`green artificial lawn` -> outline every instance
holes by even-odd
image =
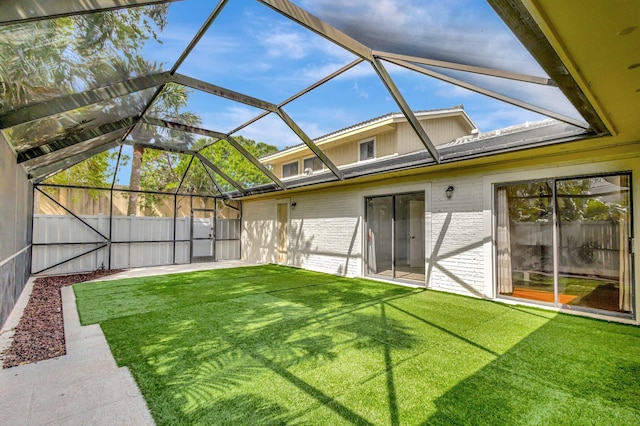
[[[407,288],[363,279],[353,279],[270,265],[74,285],[82,324],[100,323],[118,364],[130,368],[158,425],[194,424],[332,424],[445,424],[640,425],[640,328],[438,292]]]

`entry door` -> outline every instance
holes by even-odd
[[[191,219],[191,262],[204,262],[215,261],[215,210],[207,209],[193,209]]]
[[[288,217],[289,207],[288,203],[278,203],[277,208],[277,263],[283,265],[288,265],[288,223],[289,219]]]

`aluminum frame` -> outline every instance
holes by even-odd
[[[169,193],[154,191],[137,191],[126,189],[121,189],[115,188],[112,183],[111,188],[102,188],[73,185],[41,184],[37,184],[33,186],[33,192],[38,191],[69,214],[96,233],[104,241],[84,242],[44,243],[32,243],[33,247],[45,246],[68,245],[100,245],[98,246],[39,270],[32,274],[36,275],[64,264],[101,249],[107,248],[107,269],[112,269],[112,244],[165,243],[172,243],[173,248],[172,259],[172,264],[176,264],[176,243],[190,243],[192,239],[176,239],[177,208],[177,201],[178,197],[189,197],[190,201],[190,211],[193,210],[193,197],[202,198],[213,199],[216,213],[215,220],[217,220],[217,201],[219,200],[225,203],[226,197],[222,196],[214,196],[199,194],[186,194],[177,192]],[[118,192],[135,192],[141,194],[147,194],[171,196],[174,197],[173,226],[173,238],[165,240],[125,240],[113,241],[112,237],[113,225],[113,191]],[[61,203],[42,190],[41,187],[66,188],[71,188],[93,190],[108,191],[110,204],[109,213],[109,233],[108,237],[104,235]],[[228,240],[241,241],[241,239],[230,239]],[[236,209],[241,215],[242,209]],[[32,204],[32,216],[34,213]],[[115,172],[113,181],[115,183]],[[183,180],[187,173],[185,172]],[[115,165],[117,170],[118,164]]]
[[[78,93],[24,106],[16,109],[5,112],[0,118],[0,129],[4,129],[76,109],[96,103],[107,101],[115,98],[129,95],[143,90],[161,85],[169,81],[170,77],[170,73],[167,72],[136,78]]]
[[[390,94],[397,104],[422,143],[438,165],[440,162],[440,156],[435,146],[426,133],[426,132],[402,95],[379,58],[374,58],[372,64],[375,70],[378,74],[383,83],[387,88]]]
[[[385,68],[382,60],[474,91],[481,94],[581,127],[586,126],[577,120],[423,68],[415,64],[429,65],[554,87],[558,81],[565,95],[597,134],[609,134],[608,130],[566,69],[522,2],[504,2],[497,0],[488,0],[491,6],[549,74],[550,78],[527,75],[493,69],[415,57],[374,50],[288,0],[258,0],[259,3],[355,55],[357,59],[278,104],[269,102],[178,73],[178,70],[219,16],[229,1],[219,0],[208,17],[178,57],[170,71],[131,79],[79,93],[6,111],[0,116],[0,128],[5,128],[157,86],[156,91],[139,114],[106,124],[70,137],[17,153],[18,164],[119,129],[126,129],[122,141],[127,144],[126,138],[138,123],[155,120],[147,116],[149,110],[168,82],[175,83],[261,109],[263,113],[244,123],[227,134],[205,129],[191,128],[195,133],[221,136],[270,179],[275,184],[274,190],[287,189],[288,185],[280,180],[256,158],[244,149],[231,135],[272,113],[277,114],[340,181],[345,175],[304,132],[284,110],[284,106],[364,61],[370,63],[436,164],[440,163],[439,154]],[[65,0],[32,1],[7,0],[0,5],[0,24],[9,24],[148,5],[170,3],[176,0],[93,0],[89,2],[69,2]],[[62,169],[48,168],[42,170],[34,168],[31,178],[40,179]],[[193,151],[139,143],[148,148],[195,155]],[[69,166],[77,163],[82,156],[72,156],[73,160],[56,162],[57,166]],[[242,193],[250,193],[252,189],[242,188],[236,182],[233,186]],[[210,168],[224,178],[218,167],[209,162],[208,173]],[[88,157],[97,150],[86,151]],[[164,121],[168,126],[177,124]]]

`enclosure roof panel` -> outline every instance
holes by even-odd
[[[31,169],[40,155],[64,165],[64,156],[77,158],[82,150],[97,151],[89,141],[113,133],[120,135],[119,142],[190,155],[221,139],[231,152],[241,154],[249,169],[257,166],[261,173],[250,176],[268,176],[278,190],[286,187],[270,172],[256,165],[255,157],[271,158],[286,147],[309,147],[338,180],[345,174],[322,149],[329,141],[365,127],[406,121],[426,150],[424,154],[435,164],[447,160],[446,150],[437,149],[418,122],[429,114],[443,114],[458,103],[464,127],[481,133],[549,117],[603,136],[623,129],[636,130],[623,110],[622,101],[600,88],[608,86],[612,94],[633,84],[625,70],[616,82],[606,80],[601,60],[590,59],[581,43],[584,38],[599,46],[602,32],[617,30],[610,51],[601,51],[614,63],[635,69],[629,57],[639,33],[625,11],[637,11],[629,0],[588,10],[576,2],[482,1],[358,0],[346,3],[333,0],[182,0],[99,0],[88,2],[9,0],[0,5],[0,126],[20,162]],[[588,27],[575,24],[572,13],[575,8]],[[607,118],[607,104],[616,105],[614,118]],[[624,97],[627,107],[634,107],[635,98]],[[228,162],[229,158],[218,153],[215,161]],[[589,81],[579,71],[589,69]],[[223,171],[229,164],[212,164]]]

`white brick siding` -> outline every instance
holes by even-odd
[[[241,249],[242,259],[248,261],[264,263],[273,263],[276,259],[277,240],[276,227],[276,206],[274,200],[260,200],[262,201],[247,202],[243,203]]]
[[[341,189],[312,191],[291,195],[290,202],[297,205],[290,210],[289,243],[289,265],[312,270],[347,276],[362,276],[362,271],[364,196],[390,194],[422,190],[432,185],[432,190],[426,192],[425,206],[427,219],[425,236],[428,267],[430,275],[430,288],[479,296],[484,296],[484,278],[482,177],[470,177],[433,181],[416,181],[401,185],[376,185],[364,189]],[[243,207],[243,259],[253,261],[274,262],[277,243],[275,236],[276,198],[264,201],[245,201]],[[451,199],[446,198],[445,191],[450,184],[455,186],[454,194]],[[254,237],[262,241],[250,241]]]
[[[484,237],[483,212],[483,182],[481,176],[469,176],[462,178],[454,178],[432,182],[431,203],[427,203],[426,209],[431,210],[431,257],[427,259],[430,275],[429,288],[477,296],[484,296],[484,258],[483,241]],[[449,185],[455,186],[452,197],[447,199],[445,192]]]
[[[362,243],[361,230],[360,203],[356,192],[350,191],[322,191],[324,192],[300,194],[291,198],[292,202],[296,202],[296,206],[291,212],[291,223],[289,237],[290,250],[289,257],[292,265],[312,270],[347,276],[361,276],[361,249]]]

